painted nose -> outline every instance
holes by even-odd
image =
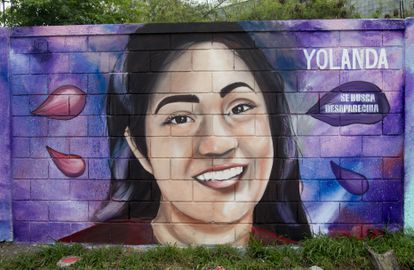
[[[199,137],[198,146],[198,153],[203,156],[228,156],[232,151],[233,153],[238,146],[238,142],[237,138],[233,136],[231,131],[224,120],[222,115],[213,115],[215,116],[206,117],[203,126],[203,134]]]
[[[216,157],[224,157],[229,156],[236,150],[237,146],[237,139],[233,137],[212,136],[199,137],[199,143],[198,150],[199,154],[203,156]]]

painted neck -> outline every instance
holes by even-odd
[[[235,246],[243,246],[247,245],[252,227],[253,212],[248,212],[242,219],[235,223],[210,223],[206,224],[201,221],[193,219],[185,215],[176,208],[170,203],[161,203],[157,216],[151,223],[154,234],[157,240],[161,244],[175,244],[180,246],[195,245],[205,245],[228,244]]]

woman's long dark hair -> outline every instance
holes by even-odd
[[[255,48],[252,38],[236,22],[225,26],[232,32],[216,34],[207,33],[199,34],[145,34],[152,32],[151,27],[157,29],[158,25],[147,25],[137,30],[136,34],[130,36],[124,57],[119,60],[110,79],[107,103],[107,126],[109,135],[111,159],[110,164],[112,180],[109,203],[95,215],[97,220],[107,220],[114,217],[152,219],[157,215],[160,201],[160,191],[153,176],[145,171],[132,153],[124,137],[125,128],[129,127],[137,146],[146,157],[148,152],[145,136],[145,120],[151,93],[163,70],[192,44],[209,41],[219,42],[234,50],[237,57],[244,61],[252,73],[265,98],[274,148],[274,160],[269,182],[262,198],[254,208],[254,227],[260,227],[293,240],[299,240],[311,233],[299,193],[299,175],[298,153],[292,130],[289,109],[284,93],[284,83],[279,73],[275,72],[260,49]],[[169,50],[151,52],[152,42],[160,43],[164,39]]]

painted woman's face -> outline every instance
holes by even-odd
[[[248,213],[252,213],[253,209],[264,193],[271,172],[273,160],[273,145],[267,112],[263,95],[247,66],[234,52],[221,44],[199,43],[190,47],[171,62],[158,82],[151,99],[145,124],[148,150],[148,163],[146,167],[154,176],[160,188],[162,196],[162,203],[170,203],[183,214],[202,223],[219,222],[225,223],[242,222]]]

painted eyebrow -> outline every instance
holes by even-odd
[[[155,114],[164,106],[170,103],[181,102],[195,103],[199,103],[200,102],[198,97],[194,95],[175,95],[173,96],[169,96],[163,99],[157,106],[156,111],[155,109]]]
[[[239,87],[243,87],[243,86],[248,88],[253,91],[254,91],[252,87],[247,84],[243,82],[235,82],[226,86],[220,90],[220,97],[224,97],[228,94],[235,89]]]

